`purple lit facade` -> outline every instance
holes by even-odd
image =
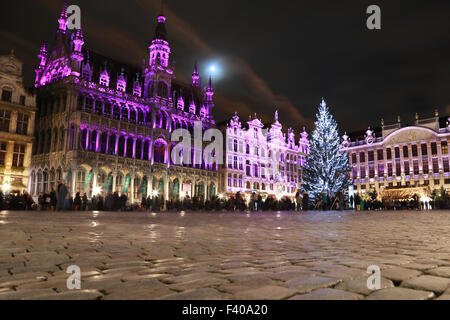
[[[38,93],[39,114],[36,120],[36,140],[30,175],[29,192],[35,196],[45,191],[56,189],[58,182],[65,179],[73,195],[77,192],[86,193],[89,197],[97,193],[104,195],[109,192],[126,193],[131,202],[140,201],[142,196],[155,195],[163,196],[167,201],[185,196],[198,196],[206,200],[216,195],[218,186],[218,167],[206,164],[174,166],[170,158],[171,150],[175,146],[170,140],[170,132],[183,127],[193,134],[195,121],[202,121],[203,131],[215,126],[212,114],[214,106],[214,94],[211,78],[207,87],[203,87],[195,64],[191,85],[177,81],[171,63],[171,52],[165,25],[166,19],[163,15],[158,16],[154,39],[150,43],[148,62],[139,68],[118,63],[84,47],[85,39],[81,30],[67,31],[67,15],[65,7],[60,15],[55,46],[51,51],[44,42],[40,51],[35,83]],[[192,163],[196,163],[203,151],[192,149]]]
[[[348,153],[352,169],[351,174],[354,184],[354,192],[362,194],[375,189],[381,198],[400,199],[405,196],[407,200],[412,195],[416,194],[421,197],[430,197],[431,191],[443,187],[450,191],[450,170],[448,144],[450,137],[450,127],[448,118],[440,118],[436,110],[435,117],[428,119],[420,119],[417,114],[415,124],[411,126],[402,126],[400,117],[395,125],[385,125],[382,120],[382,127],[374,129],[369,128],[365,133],[356,133],[344,136],[342,147],[344,151]]]
[[[225,163],[221,177],[221,189],[225,190],[225,193],[230,195],[240,192],[249,196],[253,193],[261,194],[263,198],[270,196],[279,197],[289,197],[293,198],[300,187],[302,182],[302,169],[306,164],[310,148],[307,134],[305,130],[301,133],[298,144],[296,143],[294,130],[289,129],[287,134],[282,132],[283,127],[279,121],[277,112],[275,116],[275,121],[267,128],[256,115],[248,121],[245,127],[241,123],[238,114],[235,115],[226,127],[226,142]]]

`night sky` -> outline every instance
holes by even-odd
[[[216,93],[216,121],[228,120],[237,110],[244,120],[256,112],[266,122],[272,120],[275,110],[279,109],[281,122],[298,130],[306,124],[310,129],[321,97],[325,97],[343,132],[379,126],[381,117],[388,124],[396,122],[397,115],[401,115],[404,123],[413,121],[416,111],[423,118],[433,117],[433,110],[437,108],[442,116],[450,114],[450,1],[367,1],[363,0],[329,1],[199,0],[168,0],[164,10],[167,20],[168,35],[176,63],[176,76],[189,82],[194,62],[198,60],[201,75],[206,81],[211,65],[218,68],[213,76]],[[160,0],[74,0],[67,3],[80,5],[82,12],[82,26],[87,46],[103,54],[132,65],[141,66],[144,58],[148,58],[148,47],[154,35],[155,19],[160,12]],[[14,47],[17,56],[25,62],[26,85],[32,85],[39,47],[43,40],[53,41],[62,4],[62,0],[0,0],[0,53],[7,53]],[[366,8],[373,3],[382,8],[382,31],[369,31],[366,26]]]

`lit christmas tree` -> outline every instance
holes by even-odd
[[[345,192],[350,184],[349,174],[350,170],[349,162],[347,154],[341,152],[341,146],[337,123],[329,112],[328,108],[324,100],[322,99],[317,117],[316,128],[312,135],[310,142],[310,154],[303,175],[304,184],[303,191],[307,192],[311,201],[314,201],[318,195],[325,193],[331,197],[335,196],[339,192]]]

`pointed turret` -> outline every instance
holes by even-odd
[[[39,60],[39,66],[36,67],[35,70],[36,75],[35,80],[35,87],[38,87],[39,85],[40,80],[42,76],[43,71],[45,68],[47,61],[48,57],[47,46],[46,42],[44,41],[41,46],[39,54],[37,56]]]
[[[44,67],[46,64],[47,59],[48,55],[47,48],[47,43],[44,41],[41,46],[40,53],[39,52],[38,57],[40,61],[39,67]]]
[[[194,65],[194,71],[192,75],[192,86],[198,87],[200,83],[199,82],[200,77],[199,76],[197,64],[197,60]]]
[[[168,41],[166,27],[165,28],[166,17],[162,14],[157,17],[157,25],[155,31],[155,35],[152,42],[150,46],[149,45],[150,53],[149,66],[156,66],[160,65],[166,68],[169,66],[169,62],[171,50]]]
[[[141,97],[142,93],[142,86],[140,80],[140,73],[137,73],[136,76],[136,78],[133,84],[133,95]]]
[[[67,4],[68,3],[64,2],[62,11],[58,20],[59,26],[58,33],[63,34],[65,34],[67,29],[67,23],[68,19],[67,10]]]

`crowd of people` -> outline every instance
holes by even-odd
[[[348,197],[342,193],[338,193],[335,197],[331,197],[325,193],[319,195],[311,202],[307,193],[302,194],[298,191],[295,198],[269,196],[264,199],[260,194],[254,193],[249,195],[238,192],[225,198],[221,196],[216,196],[206,201],[201,197],[194,197],[174,198],[166,202],[162,196],[142,196],[140,203],[130,204],[125,193],[119,194],[118,192],[108,193],[105,197],[101,195],[93,196],[90,200],[85,192],[82,196],[78,191],[73,198],[63,180],[58,186],[56,191],[46,192],[39,195],[36,203],[31,196],[26,192],[22,194],[12,193],[6,196],[0,191],[0,210],[30,210],[53,211],[173,211],[219,211],[236,212],[251,211],[256,212],[271,211],[350,210],[362,211],[371,210],[419,210],[450,209],[450,198],[444,190],[425,201],[415,194],[410,200],[379,201],[375,195],[364,198],[358,194]]]

